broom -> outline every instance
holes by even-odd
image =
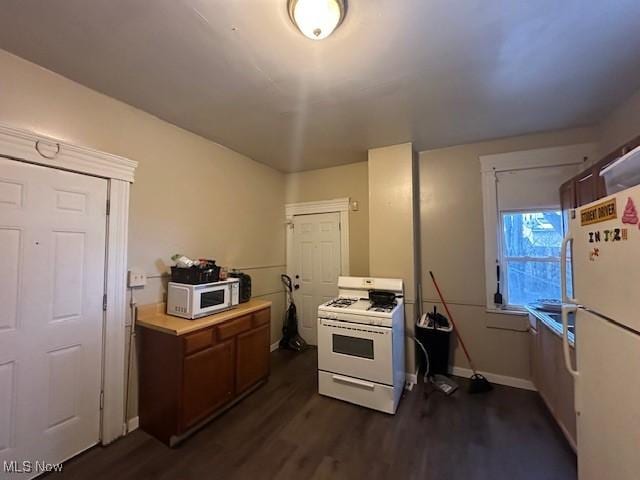
[[[470,383],[468,392],[471,394],[488,392],[493,388],[487,379],[482,375],[478,373],[465,345],[459,330],[456,325],[440,290],[432,271],[428,271],[432,280],[441,302],[443,305],[448,315],[454,329],[455,330],[468,362],[473,373],[470,379]]]

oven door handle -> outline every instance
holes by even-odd
[[[362,380],[356,379],[349,377],[334,374],[332,377],[335,381],[354,385],[372,390],[375,388],[375,384],[371,382],[367,382]]]

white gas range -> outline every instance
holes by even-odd
[[[318,306],[318,347],[319,393],[388,413],[395,413],[404,387],[405,379],[403,282],[398,279],[390,279],[351,277],[338,277],[339,297]],[[369,292],[373,290],[395,294],[396,298],[384,304],[369,301]]]

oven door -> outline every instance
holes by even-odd
[[[390,328],[319,318],[318,339],[318,361],[319,369],[325,371],[389,385],[393,385],[392,338],[392,329]]]
[[[214,286],[208,285],[197,286],[194,288],[195,292],[193,299],[194,303],[193,308],[193,314],[194,318],[211,314],[221,310],[225,310],[231,307],[231,300],[230,289],[228,284]]]

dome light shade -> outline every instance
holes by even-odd
[[[346,12],[346,0],[288,0],[288,8],[291,19],[300,31],[307,37],[314,40],[320,40],[328,37],[343,20]]]

